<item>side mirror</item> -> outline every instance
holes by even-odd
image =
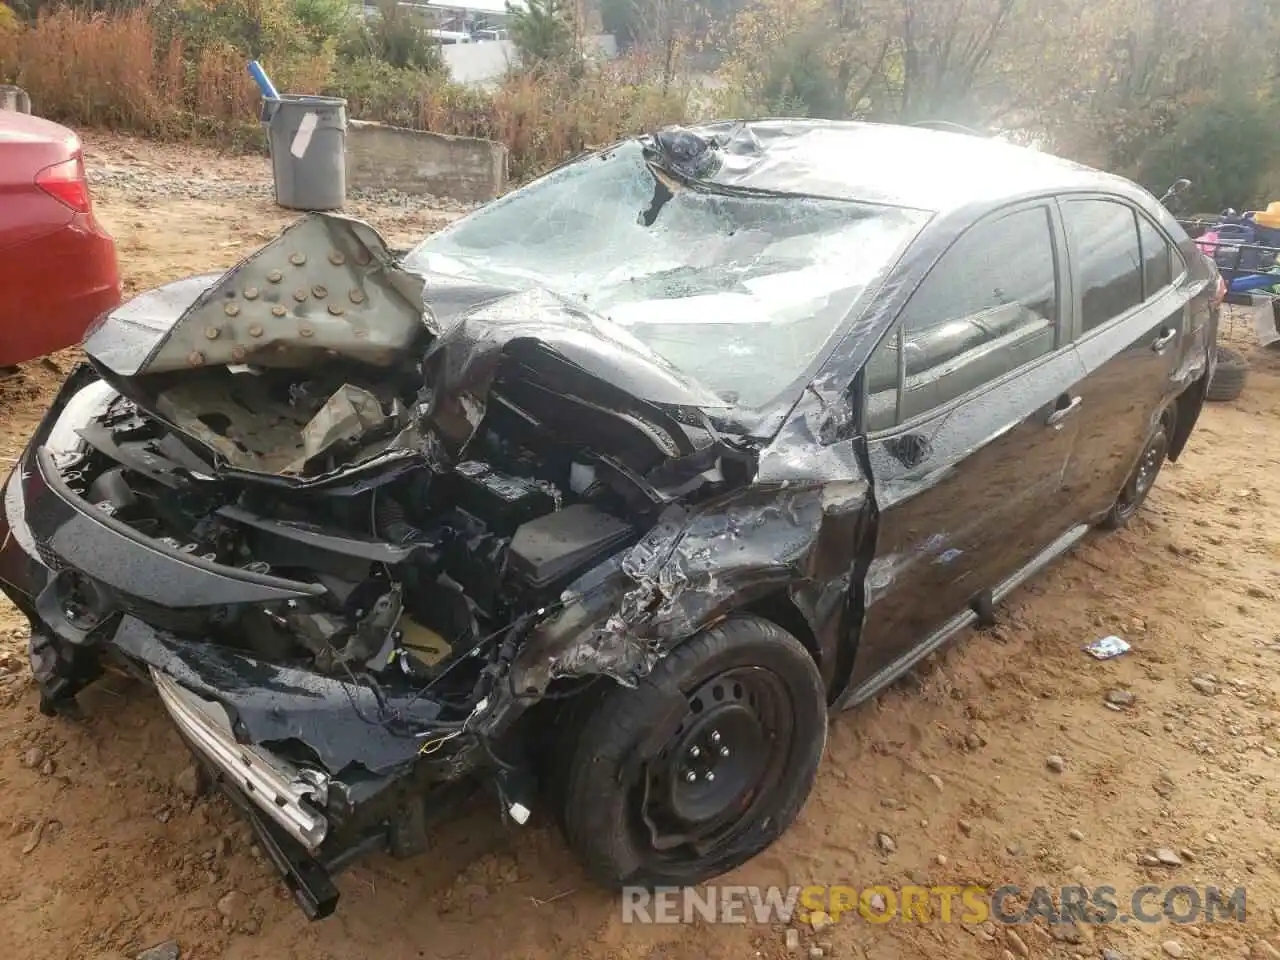
[[[1171,199],[1184,192],[1193,185],[1189,179],[1184,178],[1180,178],[1171,185],[1160,198],[1160,203],[1166,203]]]

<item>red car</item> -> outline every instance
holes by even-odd
[[[36,116],[0,109],[0,367],[11,366],[79,343],[91,321],[120,302],[120,283],[113,241],[94,217],[79,138],[70,130]]]

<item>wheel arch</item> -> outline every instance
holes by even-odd
[[[1174,425],[1167,456],[1170,461],[1176,462],[1186,445],[1204,406],[1209,378],[1207,372],[1176,397],[1171,407],[1174,417]]]

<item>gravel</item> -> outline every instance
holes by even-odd
[[[179,199],[213,201],[248,199],[274,200],[274,188],[270,179],[256,176],[230,178],[221,176],[173,172],[135,165],[121,166],[99,164],[90,168],[87,173],[90,184],[96,189],[106,188],[133,202]],[[412,195],[393,189],[348,188],[347,199],[354,205],[368,205],[399,210],[406,213],[425,211],[464,213],[474,209],[475,204],[426,195]]]

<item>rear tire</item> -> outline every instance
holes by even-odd
[[[1218,345],[1216,349],[1217,358],[1216,367],[1205,394],[1207,400],[1216,401],[1228,401],[1236,399],[1243,391],[1247,377],[1248,365],[1246,358],[1240,352]]]
[[[569,844],[594,880],[610,887],[695,884],[728,871],[764,850],[795,820],[811,789],[825,743],[827,724],[825,690],[811,655],[795,638],[771,622],[755,616],[734,615],[670,651],[634,689],[612,686],[573,730],[565,730],[565,779],[561,786],[561,821]]]
[[[1159,423],[1148,439],[1135,467],[1120,494],[1101,524],[1105,529],[1116,530],[1123,528],[1136,515],[1152,489],[1167,456],[1170,440],[1174,433],[1175,421],[1173,409],[1164,412]]]

